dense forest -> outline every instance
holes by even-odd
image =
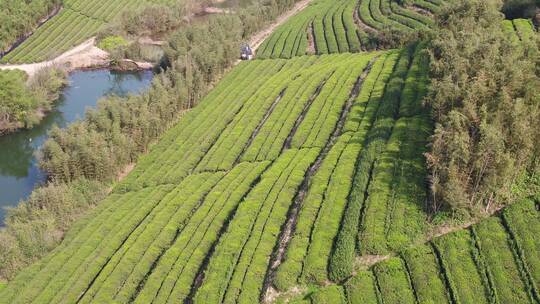
[[[495,208],[500,203],[512,201],[516,183],[538,173],[540,169],[540,129],[538,123],[540,116],[539,40],[537,36],[530,40],[517,43],[506,34],[501,26],[504,17],[499,11],[501,3],[497,1],[458,1],[455,7],[439,16],[439,30],[430,38],[431,74],[432,83],[427,101],[433,112],[433,118],[437,125],[428,157],[428,163],[431,169],[431,187],[434,211],[447,206],[456,212]]]
[[[62,69],[52,67],[41,70],[29,80],[26,73],[20,70],[12,70],[0,71],[0,135],[20,128],[30,128],[39,122],[47,112],[51,109],[59,94],[59,90],[66,84],[67,73]]]

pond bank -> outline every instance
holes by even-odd
[[[69,83],[62,91],[60,98],[56,101],[52,111],[48,113],[38,125],[31,129],[26,129],[0,136],[0,182],[0,207],[15,206],[21,200],[27,198],[35,187],[43,183],[46,179],[45,173],[40,170],[36,153],[47,139],[47,133],[55,126],[64,127],[73,122],[84,117],[85,110],[89,107],[95,107],[99,99],[111,95],[125,96],[129,94],[138,94],[147,89],[150,85],[153,75],[152,71],[147,70],[135,72],[118,72],[105,69],[98,70],[81,70],[72,72],[68,77]],[[2,226],[5,213],[4,208],[0,208],[0,226]]]
[[[77,70],[86,69],[109,68],[114,69],[115,67],[111,66],[110,54],[96,46],[96,37],[93,37],[52,60],[37,63],[25,64],[8,64],[0,65],[0,70],[9,70],[18,69],[24,71],[31,77],[35,75],[40,70],[47,67],[55,66],[63,68],[70,72]],[[154,64],[147,62],[137,62],[129,60],[123,60],[132,63],[129,70],[144,70],[153,68]],[[125,71],[129,69],[122,69]]]

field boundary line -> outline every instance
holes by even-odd
[[[250,44],[253,50],[257,50],[260,46],[274,31],[278,27],[287,21],[291,17],[295,15],[307,7],[313,0],[303,0],[296,3],[294,7],[290,10],[278,17],[276,21],[272,23],[265,29],[253,35],[250,40]]]

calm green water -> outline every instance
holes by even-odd
[[[55,125],[62,127],[84,116],[86,108],[95,106],[98,100],[105,96],[114,94],[121,96],[139,93],[150,85],[153,74],[149,71],[130,73],[120,73],[107,70],[97,70],[93,71],[79,71],[71,73],[69,77],[70,85],[65,88],[53,111],[48,114],[39,125],[30,130],[25,130],[0,137],[0,207],[14,206],[21,200],[27,198],[35,187],[45,181],[46,177],[39,169],[36,157],[36,152],[47,138],[47,132]],[[0,208],[0,226],[3,225],[5,213],[4,208]]]

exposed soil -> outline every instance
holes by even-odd
[[[12,122],[6,119],[0,119],[0,136],[14,131],[23,127],[23,124],[19,122]]]
[[[316,54],[316,47],[314,37],[314,32],[313,23],[311,23],[308,28],[308,47],[307,54]]]
[[[166,44],[168,42],[161,40],[156,40],[151,37],[141,37],[137,40],[139,44],[147,45],[162,46]]]
[[[420,14],[432,17],[433,15],[433,13],[425,9],[420,7],[413,4],[414,5],[409,5],[405,6],[405,8],[416,12]]]
[[[14,64],[0,65],[0,70],[8,70],[17,69],[25,71],[31,78],[34,75],[40,70],[47,67],[55,66],[64,68],[69,72],[74,70],[103,67],[110,67],[109,53],[101,49],[96,46],[96,38],[93,37],[77,46],[72,49],[67,51],[54,59],[42,62],[29,64]],[[120,70],[137,70],[152,69],[154,65],[152,63],[144,62],[138,62],[127,59],[121,62],[117,69]]]
[[[368,268],[380,262],[390,258],[392,256],[390,255],[364,255],[356,258],[356,265],[361,268]]]
[[[291,17],[299,12],[305,8],[310,4],[312,0],[304,0],[297,2],[295,6],[290,10],[285,13],[276,19],[276,21],[270,25],[265,29],[257,33],[251,37],[250,44],[253,50],[256,50],[273,31],[279,26],[285,22]]]
[[[274,303],[278,298],[278,297],[282,299],[284,303],[289,303],[290,299],[295,297],[306,292],[308,290],[304,287],[301,287],[295,286],[285,292],[281,293],[278,292],[278,291],[271,287],[268,290],[266,298],[264,299],[264,303]]]
[[[370,26],[363,22],[358,13],[358,7],[354,10],[353,17],[353,18],[356,24],[362,29],[367,32],[376,33],[378,33],[378,30]]]
[[[135,163],[130,163],[119,173],[117,177],[118,181],[120,181],[124,179],[135,167]]]
[[[52,66],[61,66],[66,67],[69,71],[81,68],[86,68],[94,66],[108,65],[109,61],[108,59],[109,55],[108,53],[100,49],[95,46],[95,38],[94,36],[81,44],[52,60],[37,63],[27,64],[16,64],[0,65],[0,70],[6,70],[17,69],[25,71],[30,77],[34,75],[38,71],[44,68]]]
[[[231,14],[236,13],[232,10],[224,8],[212,7],[205,7],[203,11],[204,14]]]

